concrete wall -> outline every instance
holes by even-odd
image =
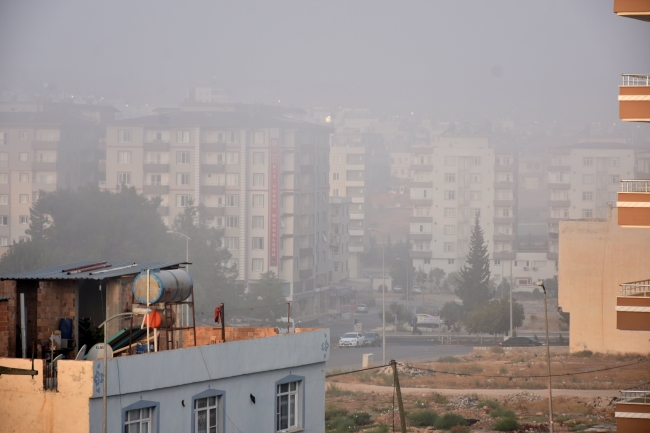
[[[14,356],[14,350],[16,346],[16,334],[15,330],[18,319],[17,311],[18,297],[15,281],[0,281],[0,297],[8,297],[8,301],[0,301],[0,357],[5,357]]]
[[[304,419],[304,432],[324,432],[325,382],[325,363],[329,355],[329,330],[321,329],[299,333],[196,347],[113,359],[108,362],[108,431],[121,431],[122,409],[142,400],[155,403],[159,425],[153,432],[191,431],[192,397],[210,389],[224,391],[226,431],[259,432],[275,432],[275,382],[291,375],[302,376],[305,396]],[[101,432],[103,372],[102,361],[94,361],[95,376],[90,418],[91,432]],[[251,403],[250,394],[255,395],[256,403]]]
[[[616,300],[621,283],[643,280],[650,277],[650,269],[647,262],[647,253],[650,242],[650,228],[625,228],[617,225],[616,209],[610,209],[607,222],[589,221],[561,221],[559,228],[559,304],[565,312],[571,312],[570,327],[570,343],[571,351],[590,350],[597,352],[621,352],[650,353],[650,333],[644,332],[616,330]]]
[[[44,391],[43,380],[44,360],[34,360],[34,368],[39,374],[33,377],[29,376],[5,375],[0,376],[0,428],[3,433],[20,433],[24,432],[39,433],[61,432],[76,433],[87,433],[89,429],[89,398],[92,394],[93,376],[93,361],[58,361],[58,391]],[[0,358],[0,365],[13,368],[31,369],[31,359]]]

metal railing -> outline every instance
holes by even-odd
[[[619,402],[633,403],[650,404],[650,381],[627,389],[620,390],[621,394]]]
[[[621,188],[621,192],[650,193],[650,180],[620,180]]]
[[[642,280],[644,281],[639,281],[621,284],[620,293],[620,297],[650,297],[650,280]]]
[[[622,74],[622,86],[650,86],[650,74]]]

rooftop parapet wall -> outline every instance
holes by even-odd
[[[279,335],[277,328],[241,327],[232,327],[226,326],[225,332],[226,342],[240,341],[271,337]],[[215,327],[197,326],[196,329],[197,336],[196,345],[199,346],[222,343],[222,327]],[[193,346],[193,339],[192,330],[183,330],[183,347],[187,348]],[[296,328],[296,333],[315,331],[321,328]]]
[[[54,432],[85,433],[89,432],[89,401],[93,388],[93,361],[58,361],[58,391],[45,391],[43,385],[44,360],[34,360],[34,370],[39,371],[37,376],[7,375],[0,375],[0,431],[8,433],[20,433],[24,432],[39,433]],[[31,369],[31,359],[0,358],[0,365],[12,368]]]

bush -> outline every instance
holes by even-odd
[[[448,403],[448,399],[447,397],[443,395],[438,393],[434,393],[433,398],[434,403],[443,405]]]
[[[344,408],[340,408],[336,406],[329,404],[328,404],[325,410],[325,421],[328,421],[338,416],[346,416],[348,415],[348,411]]]
[[[371,413],[367,412],[360,411],[353,414],[352,417],[356,426],[363,426],[372,424],[372,418]]]
[[[509,373],[508,372],[508,371],[505,366],[503,366],[499,369],[499,373],[504,374],[504,375]]]
[[[495,430],[502,431],[513,431],[518,429],[519,428],[519,424],[517,420],[513,418],[501,418],[495,423],[494,428]]]
[[[408,414],[408,418],[412,426],[419,427],[434,426],[438,418],[438,414],[434,411],[430,410],[421,410]]]
[[[491,409],[496,409],[501,407],[498,401],[490,399],[485,399],[487,400],[481,400],[476,404],[477,408],[481,409],[482,408],[486,406],[487,406]]]
[[[326,431],[334,433],[342,432],[347,432],[354,431],[355,427],[354,421],[351,417],[343,415],[338,415],[326,423]]]
[[[446,363],[458,363],[463,362],[462,360],[456,357],[452,356],[443,356],[445,357],[441,357],[435,362]]]
[[[340,388],[334,383],[330,383],[327,388],[326,393],[328,395],[335,396],[342,396],[351,395],[354,393],[351,391],[344,390]]]
[[[470,433],[470,427],[457,425],[457,426],[452,427],[449,431],[451,433]]]
[[[368,433],[388,433],[390,429],[390,427],[386,424],[382,423],[372,430],[366,431]]]
[[[504,354],[505,352],[505,351],[502,347],[498,346],[494,346],[490,348],[489,351],[494,354]]]
[[[583,358],[586,357],[591,357],[593,354],[593,352],[589,350],[582,350],[584,351],[580,351],[573,354],[574,356]]]
[[[500,407],[494,409],[490,412],[490,416],[494,418],[511,418],[516,419],[516,414],[512,410]]]
[[[455,426],[459,425],[463,426],[467,424],[467,420],[462,416],[456,413],[448,412],[442,416],[437,419],[434,425],[437,429],[448,430]]]

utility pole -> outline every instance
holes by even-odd
[[[513,302],[512,297],[513,283],[514,283],[512,267],[513,261],[516,256],[516,253],[514,253],[510,260],[510,282],[509,299],[510,319],[510,327],[509,338],[513,338],[513,323],[512,302]]]
[[[548,377],[548,385],[549,407],[549,429],[550,433],[554,433],[553,417],[552,394],[552,387],[551,364],[550,356],[549,337],[548,326],[547,305],[546,290],[544,285],[542,281],[535,284],[542,287],[544,295],[545,328],[546,338],[547,369]]]
[[[385,293],[386,289],[385,280],[385,237],[384,233],[370,227],[369,231],[374,231],[382,235],[382,293],[382,364],[386,366],[386,350],[385,327],[386,320],[385,315]]]
[[[402,398],[401,391],[397,369],[397,364],[395,360],[391,360],[390,363],[392,365],[394,376],[395,387],[398,401],[398,405],[400,417],[401,431],[402,433],[406,433],[406,424],[404,408]]]

